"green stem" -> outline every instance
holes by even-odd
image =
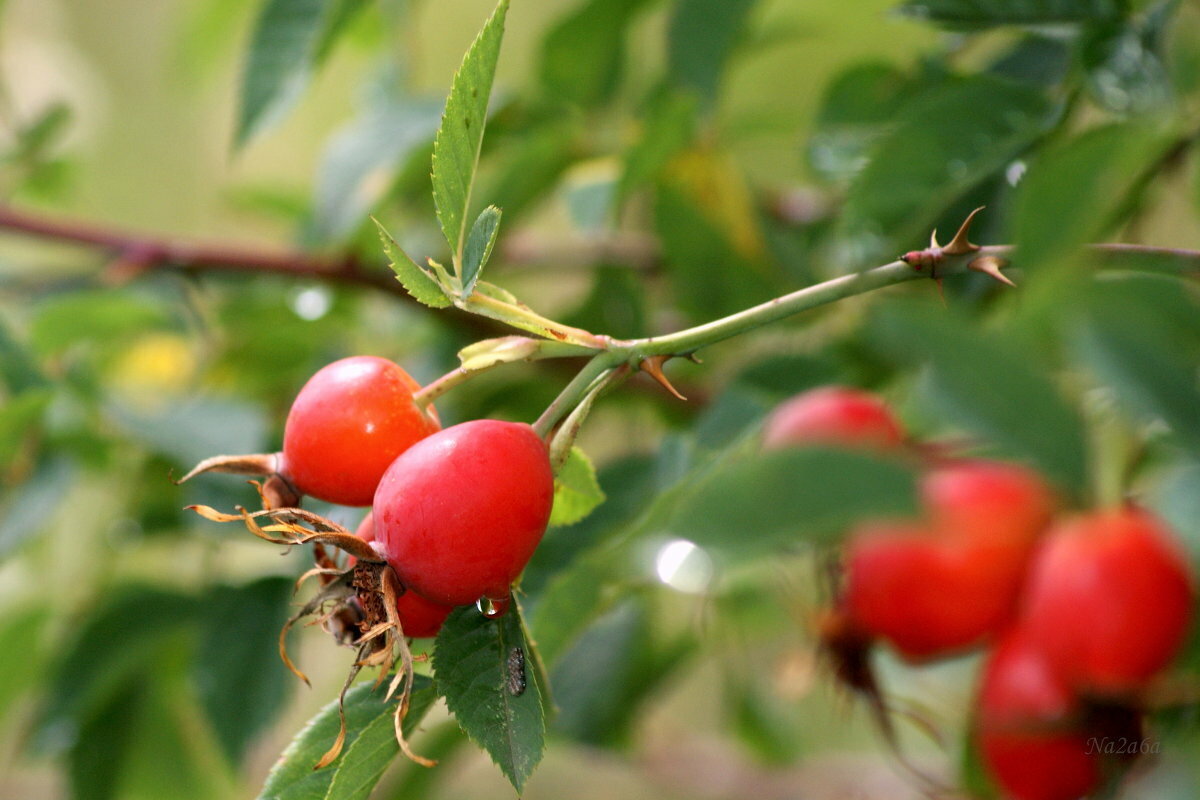
[[[513,336],[500,339],[482,340],[464,349],[459,355],[470,368],[461,365],[436,379],[414,393],[413,400],[418,407],[424,409],[437,398],[476,376],[502,365],[519,361],[530,362],[540,360],[587,356],[595,353],[595,348],[553,340],[538,340]],[[465,357],[468,352],[479,346],[503,344],[508,341],[516,342],[520,352],[499,352],[494,348],[490,349],[480,357]],[[488,358],[495,358],[491,363],[480,363]]]
[[[554,432],[550,445],[550,457],[552,466],[556,476],[565,463],[583,424],[597,398],[607,389],[619,383],[631,373],[628,364],[616,368],[602,373],[587,389],[583,397]]]
[[[574,409],[591,388],[593,383],[605,373],[625,360],[624,354],[613,351],[602,351],[595,356],[581,369],[548,407],[532,426],[535,432],[545,440],[557,423]]]
[[[921,272],[903,261],[897,261],[865,271],[832,279],[771,300],[720,319],[667,335],[615,342],[613,349],[640,358],[657,355],[687,355],[701,348],[733,337],[808,309],[869,291],[929,276],[927,272]],[[966,270],[966,263],[980,254],[974,252],[968,256],[947,256],[939,268],[939,275],[955,274]]]
[[[421,409],[425,409],[437,398],[491,367],[469,371],[460,366],[431,382],[413,394],[413,402]],[[503,362],[498,362],[494,367]]]

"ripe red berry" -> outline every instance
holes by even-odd
[[[1100,757],[1095,747],[1089,748],[1089,730],[1083,721],[1084,713],[1080,703],[1060,681],[1040,652],[1021,631],[1015,631],[1002,639],[985,664],[979,695],[976,722],[976,739],[983,762],[1007,796],[1019,800],[1076,800],[1095,789],[1101,780]]]
[[[396,600],[396,611],[405,636],[413,638],[425,638],[435,636],[454,607],[431,602],[414,591],[407,591]],[[356,535],[364,541],[370,543],[376,541],[372,513],[368,512],[356,531]],[[356,560],[351,556],[351,564]]]
[[[1000,544],[1029,545],[1050,525],[1057,504],[1053,491],[1037,473],[1019,465],[992,461],[977,460],[961,462],[932,471],[922,479],[921,496],[933,522],[943,529],[961,531],[976,539]]]
[[[1050,521],[1054,505],[1050,489],[1032,472],[1013,465],[982,461],[962,463],[930,473],[921,484],[929,519],[917,522],[870,522],[859,527],[847,540],[843,605],[852,622],[864,632],[889,640],[907,659],[922,660],[963,650],[1004,629],[1012,618],[1038,536]]]
[[[903,429],[888,407],[875,395],[849,387],[826,386],[804,392],[779,405],[769,416],[764,427],[763,444],[767,449],[799,444],[829,444],[883,450],[898,447],[904,440]]]
[[[1189,564],[1164,524],[1148,512],[1134,508],[1080,515],[1056,525],[1035,559],[1023,604],[1022,623],[1055,669],[1074,688],[1094,694],[1120,694],[1136,690],[1166,666],[1185,639],[1195,595]]]
[[[380,482],[373,505],[376,533],[385,550],[384,555],[407,587],[434,602],[451,605],[470,604],[481,598],[506,599],[511,584],[524,568],[546,529],[553,500],[553,474],[546,445],[528,425],[494,420],[476,420],[453,426],[420,441],[395,460]]]
[[[413,444],[439,429],[436,416],[417,407],[412,398],[419,385],[399,366],[381,357],[357,356],[334,361],[314,374],[297,395],[286,420],[281,471],[301,493],[334,503],[356,506],[370,505],[381,476],[395,458]]]

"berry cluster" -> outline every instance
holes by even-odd
[[[303,495],[342,505],[372,507],[357,530],[357,538],[370,549],[348,546],[344,536],[307,537],[318,544],[333,543],[361,556],[348,565],[357,569],[359,560],[388,565],[399,581],[393,604],[398,626],[408,638],[434,636],[454,606],[483,602],[491,609],[504,610],[511,586],[528,561],[547,527],[553,499],[553,476],[547,446],[529,425],[488,419],[468,421],[442,430],[435,411],[414,398],[420,387],[399,365],[379,357],[355,356],[331,363],[314,374],[297,395],[286,420],[282,453],[263,456],[211,458],[187,476],[201,471],[268,472],[284,485],[285,506],[296,506]],[[361,611],[378,604],[379,577],[357,576],[350,579],[357,592],[349,609],[362,634],[383,620]],[[289,516],[277,499],[264,493],[264,506],[276,522]],[[317,555],[329,584],[336,562]]]
[[[909,662],[920,663],[988,646],[974,716],[974,737],[984,764],[1008,796],[1022,800],[1070,800],[1094,791],[1118,765],[1098,742],[1140,740],[1148,689],[1179,649],[1187,632],[1196,589],[1187,561],[1164,523],[1138,506],[1061,515],[1055,492],[1037,473],[1020,466],[992,461],[944,459],[924,471],[919,484],[923,512],[918,519],[866,521],[850,532],[844,543],[841,584],[836,601],[823,624],[823,636],[840,677],[883,707],[867,658],[872,641],[882,640]],[[766,424],[763,444],[770,447],[818,443],[900,452],[908,448],[899,422],[881,399],[853,389],[826,387],[802,394],[777,408]]]

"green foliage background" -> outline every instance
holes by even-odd
[[[813,556],[858,517],[912,507],[912,473],[905,465],[820,450],[757,456],[756,427],[774,403],[809,386],[842,381],[884,393],[918,438],[971,437],[980,452],[1037,464],[1080,509],[1129,493],[1159,510],[1200,555],[1200,325],[1195,258],[1101,256],[1080,246],[1097,240],[1200,247],[1200,11],[1194,3],[1085,0],[799,2],[795,0],[513,0],[469,217],[493,203],[504,215],[487,276],[556,320],[625,338],[675,330],[925,245],[932,227],[948,234],[972,207],[988,205],[974,239],[1017,244],[1017,293],[975,277],[947,279],[945,306],[925,281],[846,301],[704,351],[704,363],[667,366],[690,402],[679,403],[640,378],[600,401],[578,442],[596,464],[607,501],[579,523],[552,528],[523,580],[526,620],[546,662],[556,712],[546,732],[546,754],[523,797],[671,797],[830,796],[847,787],[874,798],[917,794],[872,734],[867,715],[841,698],[815,663],[811,622],[827,595]],[[134,248],[116,252],[4,234],[0,255],[0,796],[97,798],[368,797],[407,797],[509,796],[506,779],[461,733],[434,691],[470,675],[442,674],[413,698],[432,707],[412,739],[415,751],[443,762],[431,771],[395,759],[389,724],[364,686],[351,695],[352,743],[338,772],[306,773],[337,725],[329,709],[351,656],[313,628],[296,632],[291,645],[315,687],[304,689],[279,663],[275,641],[305,559],[181,511],[195,501],[226,509],[255,499],[239,478],[203,476],[180,488],[168,480],[210,454],[272,451],[293,393],[323,363],[356,352],[391,357],[425,383],[456,366],[458,349],[503,329],[374,288],[297,276],[180,269]],[[493,6],[489,1],[7,0],[0,17],[0,207],[175,239],[194,237],[275,253],[298,250],[391,282],[370,213],[413,255],[449,262],[430,189],[432,143],[453,72]],[[940,744],[906,728],[903,745],[924,770],[990,793],[962,746],[976,659],[914,670],[883,652],[878,663],[887,688],[944,734]],[[533,421],[571,376],[559,362],[502,367],[437,401],[444,424],[485,415]],[[1163,752],[1127,790],[1127,797],[1191,797],[1200,792],[1194,707],[1156,715],[1151,731]],[[700,544],[699,583],[666,585],[655,561],[677,537]],[[278,773],[266,775],[295,734],[320,712]],[[1176,667],[1194,681],[1200,649],[1191,644]],[[362,511],[315,505],[350,526]],[[477,620],[461,612],[454,620],[467,642]]]

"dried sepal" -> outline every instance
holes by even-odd
[[[329,765],[338,758],[344,746],[346,735],[346,721],[344,707],[345,695],[362,668],[356,662],[350,669],[339,695],[338,707],[339,719],[339,731],[332,746],[326,752],[313,766],[314,771],[321,769]]]
[[[291,546],[312,543],[332,545],[364,561],[382,563],[383,559],[370,545],[345,528],[311,511],[296,507],[265,509],[253,513],[240,506],[237,514],[228,514],[204,505],[194,505],[186,507],[207,519],[217,522],[241,521],[252,534],[272,543]],[[268,525],[259,524],[262,519],[268,520]]]
[[[269,476],[278,473],[281,453],[270,454],[234,455],[224,455],[214,456],[203,460],[175,482],[180,484],[199,474],[212,472],[256,476]]]
[[[269,507],[253,512],[239,506],[234,514],[221,512],[209,506],[197,505],[188,507],[204,518],[217,522],[241,522],[255,537],[286,546],[313,544],[315,565],[296,580],[295,588],[316,577],[322,588],[284,623],[279,636],[279,655],[289,670],[311,687],[310,681],[287,655],[286,635],[297,622],[308,618],[308,624],[325,626],[342,642],[357,648],[356,656],[339,697],[339,734],[331,747],[313,767],[320,770],[337,759],[344,747],[347,732],[344,708],[345,693],[364,667],[378,667],[377,687],[397,666],[384,700],[399,696],[393,720],[398,744],[406,757],[427,767],[436,763],[413,753],[403,735],[402,725],[414,684],[414,661],[396,609],[397,600],[406,590],[394,571],[372,546],[341,526],[313,512],[297,507]],[[355,557],[354,566],[343,569],[327,548],[333,546]]]

